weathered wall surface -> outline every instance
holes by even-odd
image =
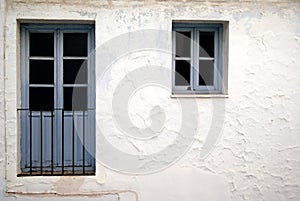
[[[0,136],[0,178],[1,181],[0,186],[1,194],[0,192],[0,197],[1,199],[5,190],[5,156],[6,158],[5,149],[5,125],[4,94],[4,89],[5,91],[4,84],[4,74],[5,72],[4,67],[5,61],[4,63],[5,58],[4,51],[4,38],[5,22],[6,6],[5,1],[1,0],[0,3],[0,55],[0,112],[0,125],[1,129]]]
[[[196,0],[192,1],[152,1],[102,1],[92,0],[88,1],[30,0],[21,0],[7,1],[1,0],[0,13],[0,125],[1,129],[0,138],[0,200],[44,200],[76,200],[143,201],[161,200],[165,201],[234,200],[300,200],[300,194],[300,78],[300,4],[297,0],[213,1]],[[195,141],[187,153],[171,167],[152,174],[140,175],[128,175],[102,166],[101,159],[97,157],[97,172],[95,177],[35,177],[17,178],[19,156],[18,151],[17,108],[19,104],[19,37],[18,20],[86,20],[95,21],[96,48],[100,48],[126,32],[147,29],[171,31],[172,20],[216,20],[229,22],[229,35],[228,98],[196,98],[199,114],[199,123]],[[158,105],[167,110],[169,131],[176,130],[182,112],[177,105],[176,98],[170,98],[170,92],[151,86],[143,91],[137,90],[130,101],[129,112],[135,125],[143,127],[143,122],[137,117],[137,113],[146,121],[153,106]],[[170,55],[146,50],[123,55],[114,61],[107,79],[102,79],[99,74],[96,80],[107,83],[106,90],[113,91],[127,73],[144,65],[158,65],[171,69]],[[149,153],[161,150],[170,143],[171,135],[151,143],[155,145],[153,149],[144,143],[118,136],[118,130],[106,108],[99,110],[105,114],[96,119],[109,125],[108,141],[124,152],[135,154],[140,152]],[[200,154],[210,129],[214,127],[213,116],[218,117],[218,113],[223,113],[222,125],[214,148],[206,158]],[[101,96],[97,101],[97,107],[110,105]],[[101,140],[97,132],[97,144],[101,144]],[[5,187],[7,194],[3,195]]]

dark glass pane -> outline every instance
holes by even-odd
[[[214,32],[200,32],[200,57],[214,57]]]
[[[30,60],[30,67],[29,78],[30,84],[53,84],[54,82],[54,61],[52,60]]]
[[[48,56],[53,57],[54,55],[54,33],[30,33],[30,40],[29,38],[30,44],[30,56]]]
[[[214,85],[214,63],[213,61],[201,60],[199,62],[199,85],[201,86],[205,86]]]
[[[191,53],[191,32],[176,32],[176,57],[190,57]]]
[[[189,61],[180,60],[176,60],[175,67],[175,85],[178,86],[189,86],[190,84],[190,65]]]
[[[67,110],[71,111],[72,110],[86,110],[87,106],[87,87],[64,87],[64,109]]]
[[[87,61],[85,60],[64,60],[63,63],[63,76],[64,84],[78,84],[87,83]]]
[[[87,56],[87,33],[64,33],[63,44],[63,55],[66,56]]]
[[[46,111],[53,110],[54,108],[54,91],[53,87],[30,87],[29,90],[29,106],[30,110],[41,110]]]

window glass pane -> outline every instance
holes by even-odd
[[[87,33],[64,33],[63,36],[63,55],[66,56],[87,56]]]
[[[202,86],[214,85],[214,63],[213,61],[201,60],[199,62],[199,85]]]
[[[191,53],[191,32],[176,32],[176,45],[175,43],[176,49],[176,57],[190,57]]]
[[[41,110],[46,111],[53,110],[54,108],[54,91],[53,87],[30,87],[29,90],[29,106],[30,110]]]
[[[200,57],[214,57],[214,32],[200,32]]]
[[[29,47],[30,51],[30,56],[48,56],[53,57],[54,55],[54,33],[30,33],[30,37],[29,41],[30,41]]]
[[[175,85],[178,86],[189,86],[190,84],[190,65],[189,61],[181,60],[176,60],[175,63]]]
[[[63,76],[64,84],[80,84],[87,83],[87,61],[85,60],[64,60],[63,63]]]
[[[30,84],[53,84],[54,82],[54,61],[52,60],[30,60],[29,73],[29,80]]]
[[[72,110],[86,110],[87,108],[87,87],[64,87],[64,109],[67,110],[71,111]]]

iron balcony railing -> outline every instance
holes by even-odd
[[[73,175],[95,175],[95,133],[93,120],[94,114],[94,109],[80,110],[73,111],[61,109],[54,109],[49,111],[41,110],[39,111],[27,109],[18,109],[18,113],[20,122],[21,142],[21,173],[17,176],[23,176],[42,175],[46,176]]]

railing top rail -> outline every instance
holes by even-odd
[[[50,112],[55,110],[59,110],[72,111],[82,111],[91,110],[95,110],[95,108],[78,109],[70,110],[62,108],[55,108],[52,110],[33,110],[29,108],[17,108],[17,111],[23,111],[21,110],[27,111],[25,110],[31,111],[35,111],[37,112],[42,111],[46,111]]]

